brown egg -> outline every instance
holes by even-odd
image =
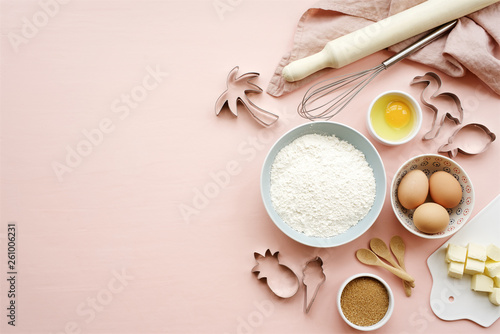
[[[419,170],[413,170],[407,174],[403,177],[398,188],[398,200],[402,206],[408,209],[414,209],[423,203],[424,203],[428,195],[429,187],[429,182],[427,177],[423,171]]]
[[[446,229],[448,225],[449,221],[449,215],[446,209],[442,206],[435,203],[429,202],[421,205],[414,211],[413,216],[413,221],[415,225],[420,231],[425,233],[432,234],[440,232]]]
[[[433,201],[440,204],[446,208],[452,208],[458,205],[462,197],[462,190],[459,182],[450,174],[444,171],[437,171],[430,176],[429,183],[430,195]]]

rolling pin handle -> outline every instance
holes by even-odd
[[[282,75],[285,80],[289,82],[292,82],[300,80],[324,68],[331,67],[330,62],[331,57],[329,57],[326,49],[324,49],[317,53],[307,57],[300,59],[289,64],[283,68]]]

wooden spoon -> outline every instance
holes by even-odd
[[[370,247],[373,252],[381,258],[386,260],[387,261],[392,265],[397,268],[403,270],[395,260],[392,256],[389,249],[383,240],[382,240],[378,238],[374,238],[370,240]]]
[[[381,258],[386,260],[393,266],[398,269],[400,269],[406,272],[406,270],[399,265],[393,257],[389,249],[384,241],[378,238],[374,238],[370,240],[370,247],[373,252]],[[416,286],[414,282],[408,282],[403,279],[404,290],[405,288],[405,293],[408,297],[411,296],[411,288]]]
[[[401,237],[396,235],[391,238],[390,243],[390,247],[397,260],[398,261],[401,268],[406,271],[404,260],[405,248],[405,244]],[[408,293],[405,289],[405,291],[408,297],[409,295]],[[415,287],[414,283],[412,287]],[[411,295],[411,290],[410,293]]]
[[[393,267],[383,262],[371,251],[367,249],[360,249],[356,252],[356,256],[360,262],[364,264],[369,265],[379,266],[389,271],[395,275],[402,279],[410,282],[414,282],[414,278],[404,271]]]
[[[390,247],[393,253],[398,261],[400,266],[405,270],[404,256],[405,252],[405,244],[401,237],[396,235],[391,238],[390,243]]]

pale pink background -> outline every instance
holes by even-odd
[[[261,202],[259,184],[261,166],[269,148],[286,130],[306,122],[295,113],[304,89],[278,99],[262,94],[253,98],[257,104],[282,116],[276,125],[264,130],[242,108],[237,119],[225,111],[217,118],[213,112],[215,101],[225,88],[225,78],[233,66],[240,65],[240,73],[254,71],[262,73],[256,83],[265,88],[279,59],[290,47],[297,20],[315,0],[289,1],[143,1],[72,1],[59,7],[42,27],[15,50],[7,36],[22,35],[23,20],[43,19],[40,4],[51,1],[1,1],[1,255],[0,328],[2,333],[320,333],[356,332],[342,322],[334,302],[340,285],[348,276],[361,272],[375,273],[385,279],[394,291],[396,304],[392,318],[380,332],[395,333],[449,333],[494,332],[500,330],[499,322],[486,329],[466,320],[447,322],[438,319],[429,308],[429,297],[432,281],[425,259],[446,240],[423,240],[408,233],[395,218],[388,199],[376,224],[356,241],[337,248],[317,249],[298,244],[279,231],[268,217]],[[280,251],[282,261],[298,274],[306,261],[319,254],[324,260],[327,280],[308,316],[302,312],[303,288],[292,299],[280,300],[249,272],[255,263],[252,252]],[[375,236],[387,241],[397,233],[407,242],[407,270],[416,277],[416,288],[412,297],[405,297],[400,281],[385,271],[358,263],[353,255],[356,249],[367,246],[368,240]],[[369,135],[365,126],[365,112],[372,98],[386,89],[401,89],[418,98],[419,88],[407,85],[414,76],[423,74],[431,68],[405,61],[380,75],[351,105],[334,119]],[[465,103],[465,123],[481,122],[500,135],[499,98],[472,76],[459,79],[444,77],[444,89],[457,93]],[[476,191],[475,215],[500,192],[498,172],[500,144],[496,141],[484,155],[459,156],[455,159],[470,175]],[[395,149],[375,144],[385,163],[389,183],[400,164],[415,155],[434,152],[456,128],[448,121],[435,141],[423,142],[418,139]],[[7,222],[18,222],[18,273],[17,320],[15,329],[6,325]],[[54,162],[64,164],[68,146],[73,150],[86,139],[82,131],[96,129],[103,121],[108,130],[89,153],[59,180],[53,169]],[[113,112],[112,104],[141,85],[149,67],[169,74],[128,114]],[[381,52],[350,66],[351,71],[372,66],[389,56],[389,52]],[[224,174],[229,165],[236,168],[220,187],[214,187],[213,176]],[[181,215],[180,207],[198,205],[188,220]],[[430,110],[424,110],[423,132],[430,127]],[[210,188],[212,197],[202,202],[196,194]],[[220,16],[213,6],[224,2],[228,7]]]

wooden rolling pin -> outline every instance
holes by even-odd
[[[331,41],[327,43],[323,50],[315,54],[293,62],[284,68],[282,74],[286,81],[292,82],[300,80],[315,72],[327,67],[339,68],[362,58],[445,23],[469,14],[495,3],[500,0],[429,0],[418,5]]]

